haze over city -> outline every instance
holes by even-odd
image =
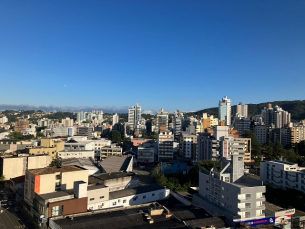
[[[36,106],[93,107],[115,107],[117,112],[138,103],[142,105],[144,110],[158,110],[162,107],[169,111],[179,109],[185,111],[194,111],[215,106],[224,95],[229,95],[234,105],[241,101],[246,104],[283,100],[295,100],[304,98],[303,86],[305,82],[303,61],[305,56],[304,1],[227,1],[85,1],[50,1],[46,2],[2,1],[0,6],[0,65],[1,85],[7,85],[0,90],[1,104],[31,104]]]

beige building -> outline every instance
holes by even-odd
[[[302,141],[305,140],[305,126],[303,125],[298,125],[300,126],[295,126],[290,128],[291,130],[291,144],[293,145]]]
[[[203,113],[202,122],[202,127],[204,132],[207,128],[208,128],[212,126],[217,126],[218,124],[218,118],[214,118],[214,117],[215,116],[211,115],[209,117],[207,113]]]
[[[53,139],[41,139],[41,143],[39,147],[35,147],[29,148],[26,149],[28,154],[32,155],[43,154],[47,154],[51,156],[54,158],[56,157],[58,152],[60,151],[64,151],[65,147],[65,145],[64,141],[56,141]]]
[[[245,145],[244,150],[245,153],[244,158],[244,162],[246,163],[251,162],[251,138],[237,138],[237,140],[240,140],[244,141],[245,144],[244,147]]]
[[[54,192],[58,190],[63,190],[74,189],[74,181],[83,181],[88,183],[88,170],[86,170],[76,166],[63,166],[59,168],[55,167],[49,167],[38,169],[27,170],[25,179],[24,198],[27,203],[32,206],[33,201],[35,194],[43,194],[50,193]]]
[[[21,177],[19,176],[24,176],[25,174],[26,169],[30,169],[43,168],[49,166],[49,165],[51,161],[51,156],[47,155],[35,156],[28,156],[22,155],[24,156],[4,156],[0,157],[0,174],[4,176],[6,180],[10,180],[12,178]]]

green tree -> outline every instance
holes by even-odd
[[[255,157],[261,156],[262,152],[262,149],[260,144],[257,139],[256,135],[251,131],[245,131],[243,135],[244,138],[251,138],[251,148],[252,156]]]
[[[50,167],[61,167],[62,165],[62,158],[57,156],[57,157],[53,159],[49,166]]]
[[[41,132],[37,132],[36,135],[36,137],[44,137],[45,135]]]
[[[9,135],[9,138],[12,139],[23,139],[24,138],[21,132],[13,131],[15,132],[11,132]]]
[[[117,130],[112,130],[111,132],[110,130],[109,137],[110,139],[115,142],[121,142],[122,140],[121,133]]]
[[[158,139],[158,133],[154,132],[152,132],[150,136],[150,139]]]
[[[5,181],[5,178],[2,174],[0,177],[0,181]]]

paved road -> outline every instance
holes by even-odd
[[[14,213],[15,212],[6,209],[5,208],[1,214],[0,212],[0,228],[7,229],[21,229],[26,228],[25,226]]]

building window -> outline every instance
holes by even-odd
[[[155,193],[152,193],[152,196],[155,196]]]
[[[100,196],[100,199],[103,199],[104,197],[105,196]]]
[[[117,205],[116,204],[116,202],[113,202],[113,206]]]
[[[123,200],[123,203],[126,203],[126,200]]]
[[[52,207],[52,214],[51,212],[52,216],[53,217],[62,215],[63,211],[63,205],[59,205],[61,206],[56,206]]]
[[[144,200],[146,197],[146,195],[144,195],[143,198]]]
[[[56,178],[57,180],[61,178],[61,176],[60,175],[56,175]]]
[[[93,201],[94,199],[95,198],[90,198],[90,201]]]

